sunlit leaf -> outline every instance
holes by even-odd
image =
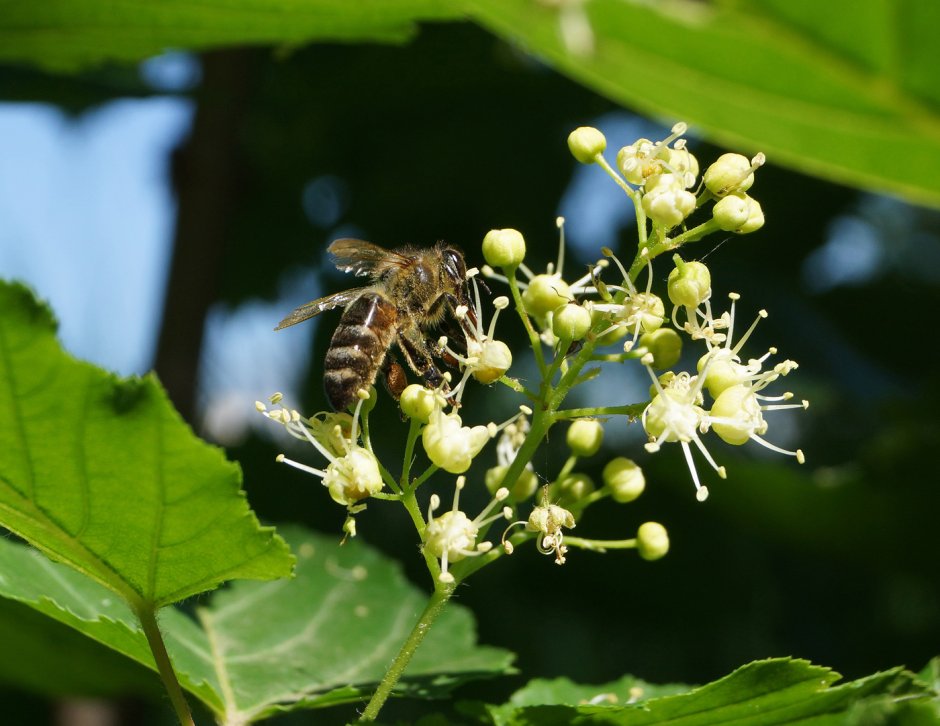
[[[547,61],[562,72],[634,110],[673,121],[684,120],[719,143],[746,152],[764,151],[772,161],[838,182],[897,193],[926,204],[940,205],[940,85],[935,82],[940,64],[940,44],[935,42],[935,29],[940,26],[940,4],[915,0],[868,0],[851,4],[786,0],[747,0],[731,3],[703,3],[680,0],[651,3],[616,0],[594,0],[583,4],[506,0],[465,0],[464,5],[475,20]],[[631,143],[630,138],[610,142]]]
[[[426,597],[406,582],[397,566],[355,540],[341,547],[337,539],[290,528],[284,533],[299,556],[296,577],[269,583],[237,582],[197,609],[198,622],[172,607],[163,610],[159,621],[182,685],[218,715],[223,723],[246,723],[278,711],[327,706],[364,699],[382,675],[415,622]],[[152,668],[153,663],[143,634],[129,609],[106,589],[27,547],[0,539],[0,595],[25,604]],[[467,680],[509,672],[511,655],[505,651],[476,645],[471,614],[458,606],[451,606],[438,620],[412,662],[396,694],[437,698]],[[106,687],[86,672],[82,685],[91,691]],[[71,663],[73,669],[85,668],[82,663]]]
[[[633,705],[535,705],[512,709],[510,704],[489,709],[493,723],[503,726],[532,726],[552,724],[596,724],[634,726],[665,724],[688,726],[709,726],[732,723],[736,726],[766,726],[776,724],[828,724],[865,723],[866,718],[876,718],[878,723],[928,723],[932,721],[902,720],[908,718],[929,718],[932,710],[930,699],[933,694],[915,679],[914,675],[899,668],[836,686],[840,676],[832,670],[794,659],[773,659],[751,663],[712,683],[684,693],[644,700],[642,696]],[[560,688],[558,695],[567,692],[567,688]]]
[[[285,543],[269,528],[261,528],[240,490],[240,470],[217,449],[199,440],[175,411],[155,378],[120,379],[64,353],[56,339],[52,314],[22,286],[0,283],[0,523],[51,556],[118,593],[133,607],[158,607],[213,588],[232,578],[271,579],[290,575],[293,559]]]
[[[131,0],[44,0],[40,3],[0,0],[0,60],[26,61],[53,70],[71,70],[108,61],[137,61],[159,53],[167,48],[197,50],[228,46],[254,44],[296,46],[317,40],[346,41],[358,40],[403,41],[414,33],[416,21],[453,17],[456,9],[449,3],[439,0],[288,0],[273,4],[265,0],[212,0],[196,3],[185,0],[162,0],[156,3]]]

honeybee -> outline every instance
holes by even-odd
[[[453,321],[456,309],[469,301],[464,256],[458,248],[441,243],[429,248],[403,247],[392,251],[362,240],[345,238],[334,241],[328,248],[337,269],[373,279],[371,285],[339,292],[310,302],[295,309],[276,326],[277,330],[297,324],[330,309],[346,306],[333,335],[324,362],[324,389],[333,410],[344,411],[356,400],[357,392],[373,384],[379,372],[383,372],[388,390],[397,401],[407,384],[406,375],[389,350],[397,345],[409,367],[431,387],[443,385],[444,379],[433,359],[438,353],[436,346],[427,342],[428,333],[449,315]]]

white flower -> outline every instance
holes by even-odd
[[[610,327],[600,332],[599,338],[619,330],[624,330],[633,337],[624,346],[625,351],[632,349],[640,335],[653,332],[661,327],[665,314],[665,309],[662,299],[651,292],[652,280],[652,269],[649,265],[649,277],[646,292],[638,292],[625,268],[611,250],[605,247],[602,251],[605,256],[613,260],[623,276],[623,285],[604,286],[602,291],[605,301],[592,303],[592,311],[606,315],[611,321]],[[611,296],[611,292],[618,293],[616,297]]]
[[[440,499],[436,494],[432,495],[429,507],[424,547],[427,552],[441,561],[441,573],[439,577],[440,582],[450,583],[454,581],[453,575],[448,571],[450,563],[456,562],[467,557],[485,553],[493,547],[491,542],[476,543],[480,528],[501,517],[511,517],[511,510],[507,507],[498,514],[488,517],[493,508],[508,497],[509,493],[504,487],[497,491],[494,497],[478,516],[471,520],[465,513],[459,510],[459,495],[465,484],[465,477],[461,476],[457,480],[452,509],[437,517],[433,514],[440,506]]]
[[[471,269],[468,274],[474,288],[474,309],[469,309],[465,306],[457,307],[456,316],[462,325],[466,344],[466,355],[462,355],[447,346],[448,340],[443,336],[439,341],[440,347],[457,360],[464,370],[464,377],[454,390],[455,400],[460,401],[467,378],[472,375],[479,382],[485,384],[493,383],[503,376],[512,364],[512,356],[509,347],[503,342],[494,338],[496,321],[500,311],[509,306],[509,299],[503,295],[492,300],[496,311],[491,319],[488,329],[484,330],[482,307],[478,285],[476,279],[477,269]]]
[[[335,502],[351,508],[362,500],[380,491],[384,485],[376,458],[372,451],[358,444],[359,418],[363,401],[368,398],[368,392],[360,391],[359,401],[352,417],[347,414],[319,414],[309,419],[303,418],[297,411],[279,407],[269,411],[262,402],[256,402],[257,410],[272,421],[282,424],[291,435],[312,444],[329,462],[324,471],[287,458],[282,454],[277,457],[278,461],[321,478]],[[271,403],[279,403],[281,399],[278,393],[271,397]]]
[[[648,369],[657,393],[642,414],[642,423],[651,440],[644,447],[651,453],[658,451],[662,443],[680,443],[696,489],[696,498],[703,502],[708,496],[708,489],[700,483],[689,444],[693,443],[721,478],[726,478],[725,467],[719,467],[705,447],[699,435],[707,430],[708,424],[706,411],[702,408],[703,399],[702,394],[703,376],[692,376],[684,372],[675,375],[665,389],[650,367],[653,357],[648,354],[641,360]]]
[[[645,185],[645,193],[642,198],[642,205],[647,215],[655,222],[669,229],[678,225],[696,209],[696,196],[685,189],[682,179],[674,174],[664,173],[648,178]]]
[[[446,415],[442,408],[438,407],[431,413],[428,425],[422,430],[422,442],[426,453],[431,462],[448,472],[458,475],[467,471],[475,457],[495,433],[495,423],[488,426],[481,425],[470,427],[464,426],[460,416],[455,412]]]

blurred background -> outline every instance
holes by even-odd
[[[567,217],[567,272],[576,277],[606,244],[630,260],[636,235],[630,203],[598,168],[579,166],[567,151],[566,134],[578,125],[596,125],[606,133],[611,153],[640,137],[663,138],[677,118],[650,120],[617,106],[476,27],[428,24],[409,45],[320,45],[285,53],[249,49],[160,55],[141,64],[61,76],[17,66],[0,67],[0,273],[27,282],[57,311],[63,343],[73,354],[128,376],[155,369],[182,414],[201,436],[223,445],[244,469],[248,500],[264,522],[298,522],[339,535],[344,516],[314,479],[273,463],[289,442],[254,410],[254,402],[282,390],[289,405],[311,413],[325,408],[321,364],[338,312],[274,334],[273,325],[302,302],[353,284],[326,263],[325,246],[339,236],[357,236],[389,247],[446,240],[465,249],[469,264],[483,264],[478,245],[490,228],[515,227],[527,236],[530,267],[540,269],[557,254],[556,215]],[[635,457],[647,472],[648,492],[634,505],[596,507],[578,525],[579,536],[625,537],[650,518],[667,525],[673,545],[667,559],[648,564],[631,554],[571,552],[563,568],[525,548],[469,581],[458,596],[477,615],[480,641],[516,651],[521,675],[498,685],[505,697],[530,677],[566,675],[581,682],[603,682],[627,673],[655,682],[709,682],[753,659],[791,654],[856,677],[899,664],[919,669],[940,650],[940,604],[937,453],[940,442],[937,348],[929,339],[940,283],[940,217],[937,212],[783,170],[769,161],[751,192],[763,204],[767,225],[753,236],[707,238],[686,253],[710,264],[717,299],[739,291],[741,321],[768,309],[750,351],[774,346],[801,365],[786,387],[812,403],[808,411],[776,414],[769,439],[807,454],[805,467],[753,447],[710,446],[730,478],[707,477],[712,497],[699,504],[679,450],[645,454],[639,427],[611,420],[603,452],[578,467],[599,481],[602,465],[616,454]],[[360,536],[400,560],[417,585],[428,587],[410,524],[394,507],[375,504],[359,520]],[[610,371],[577,395],[579,405],[642,400],[648,383],[642,370]],[[15,723],[52,723],[58,706],[9,677],[0,694]],[[465,421],[500,420],[519,403],[506,388],[468,394]],[[564,430],[560,425],[534,464],[546,479],[558,471]],[[386,398],[373,415],[387,420],[381,450],[395,452],[405,434]],[[689,144],[703,168],[724,151],[697,137],[693,125]],[[165,714],[133,700],[124,722],[160,723]],[[516,376],[532,371],[518,339]],[[452,481],[441,476],[433,487],[449,502]],[[283,717],[281,723],[313,723],[316,713]],[[409,704],[398,704],[387,715],[410,719]],[[659,265],[654,284],[662,286],[669,265]],[[506,315],[503,337],[514,331]]]

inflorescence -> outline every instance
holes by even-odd
[[[449,373],[438,389],[412,384],[400,396],[401,413],[410,423],[401,476],[396,479],[377,461],[368,436],[367,418],[376,394],[363,390],[352,413],[321,413],[307,419],[294,410],[257,403],[260,412],[315,448],[327,463],[323,470],[280,456],[278,460],[319,477],[335,501],[348,509],[345,532],[355,535],[355,516],[367,498],[399,499],[408,506],[440,584],[451,585],[472,569],[470,560],[492,560],[533,539],[537,549],[563,564],[570,547],[599,551],[634,547],[645,560],[665,556],[670,543],[665,528],[657,522],[644,522],[628,540],[575,539],[570,533],[588,506],[604,499],[627,504],[641,495],[648,483],[639,464],[620,454],[606,463],[600,486],[578,468],[578,462],[601,452],[605,426],[639,422],[646,434],[645,452],[652,454],[678,443],[700,502],[709,492],[695,464],[698,457],[721,479],[728,475],[706,446],[712,434],[732,446],[752,442],[803,463],[802,450],[789,451],[769,442],[767,412],[808,406],[786,391],[771,395],[767,390],[798,367],[791,359],[774,362],[776,347],[753,355],[744,351],[759,321],[769,316],[763,309],[742,335],[736,309],[741,296],[728,294],[729,306],[714,305],[711,272],[703,262],[686,259],[676,251],[715,232],[752,233],[765,224],[761,206],[749,193],[765,157],[724,154],[701,174],[698,161],[685,144],[685,124],[677,124],[663,140],[639,139],[619,150],[614,165],[605,159],[606,139],[596,128],[582,127],[572,132],[567,143],[577,161],[598,166],[624,191],[636,211],[638,244],[629,265],[607,248],[583,275],[571,279],[564,275],[564,220],[558,218],[559,254],[541,273],[525,265],[526,242],[515,229],[492,230],[483,239],[484,268],[468,270],[468,303],[452,311],[462,339],[438,337],[436,353],[455,364],[461,375],[452,387]],[[603,373],[603,366],[631,364],[644,366],[651,380],[648,401],[616,401],[596,409],[562,409],[563,400],[572,387]],[[499,383],[527,400],[509,420],[467,425],[461,416],[461,404],[474,386]],[[529,338],[541,378],[535,387],[507,376],[514,359],[508,345],[497,337],[497,316],[513,306]],[[567,460],[554,478],[546,479],[532,467],[533,455],[553,424],[567,422]],[[438,469],[457,476],[452,508],[440,514],[441,498],[432,493],[426,516],[414,503],[416,490]],[[474,518],[460,509],[460,491],[478,481],[489,489],[490,501]],[[487,325],[478,275],[506,284],[510,294],[492,299],[493,314]],[[476,475],[470,468],[494,438],[496,465]],[[654,263],[665,255],[672,265],[664,290],[655,290]],[[411,475],[414,448],[419,440],[430,466],[418,477]],[[486,539],[491,524],[500,517],[511,521],[497,541]],[[677,368],[689,348],[699,348],[687,369]]]

